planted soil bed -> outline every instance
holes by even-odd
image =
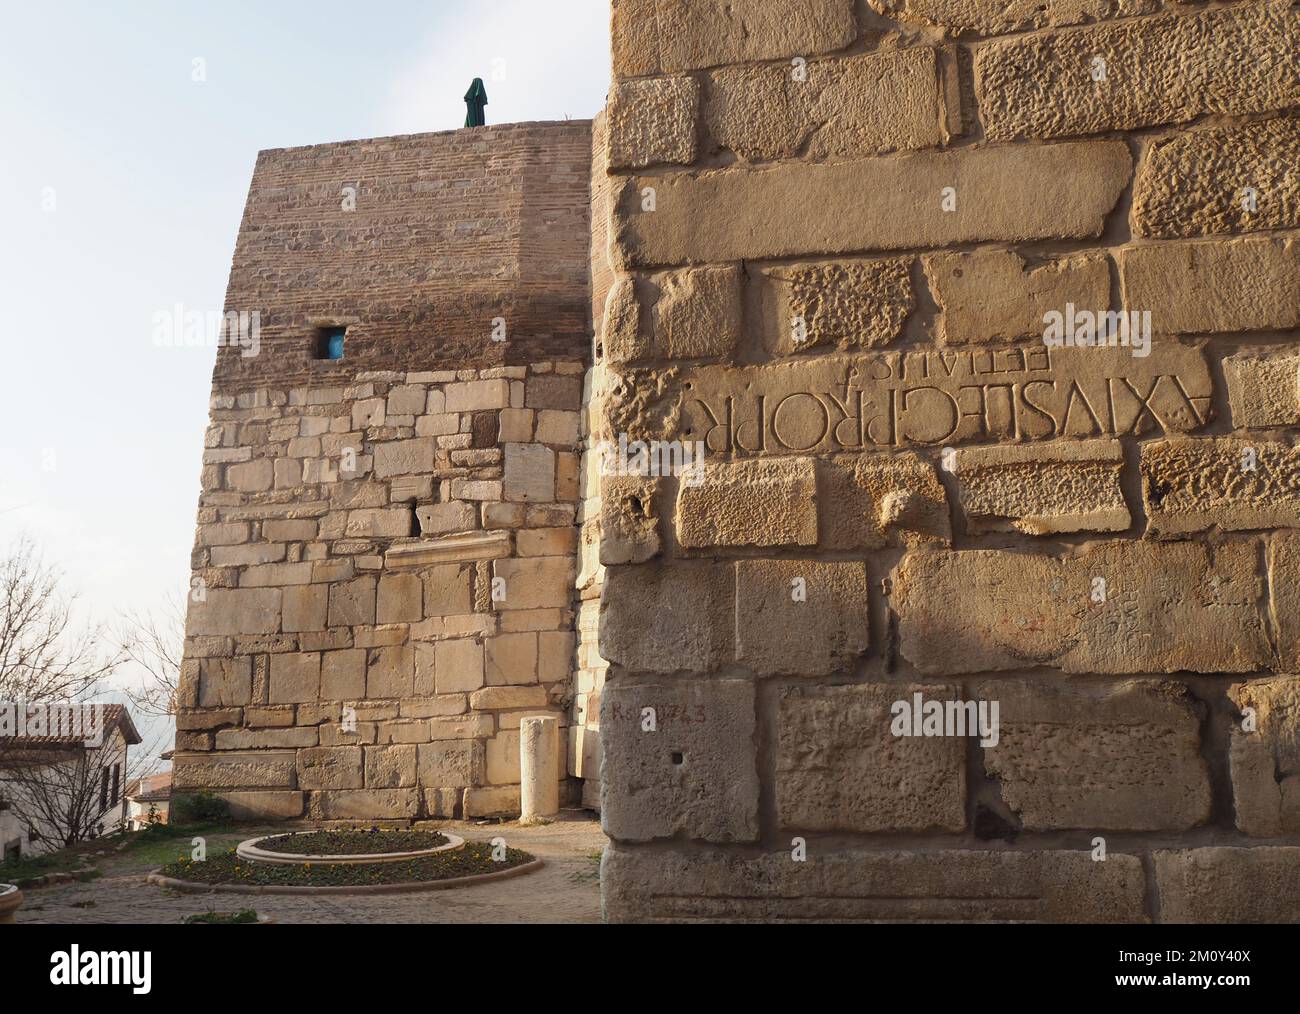
[[[416,852],[431,849],[447,844],[449,839],[438,832],[399,830],[323,830],[306,833],[290,834],[260,839],[257,847],[263,851],[288,854],[334,856]]]
[[[398,862],[363,864],[306,863],[291,865],[268,865],[250,862],[231,852],[210,858],[203,862],[182,860],[163,867],[149,878],[166,886],[256,891],[328,890],[349,891],[417,889],[479,878],[526,872],[541,865],[531,854],[517,849],[506,849],[504,861],[492,861],[493,847],[485,843],[467,843],[461,849]]]

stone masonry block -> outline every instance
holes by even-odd
[[[868,648],[870,616],[866,566],[860,562],[824,562],[809,560],[743,560],[736,562],[736,661],[760,673],[827,674],[842,670],[851,672],[857,659]]]

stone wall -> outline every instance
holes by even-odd
[[[608,919],[1300,920],[1300,597],[1300,510],[1295,443],[1300,424],[1300,125],[1300,12],[1286,2],[811,0],[614,0],[608,155],[612,279],[600,328],[595,438],[705,444],[703,474],[603,475],[600,491],[601,653],[611,663],[600,699]],[[1052,314],[1150,313],[1150,346],[1112,317],[1102,345],[1053,345]],[[979,715],[999,714],[992,738],[929,719]]]
[[[590,354],[589,227],[590,123],[522,124],[261,154],[232,270],[228,308],[262,313],[260,354],[222,349],[216,366],[193,562],[194,577],[180,687],[174,782],[177,791],[214,790],[240,817],[349,820],[463,817],[519,812],[519,719],[538,714],[572,714],[582,391]],[[320,322],[348,325],[343,360],[315,360],[311,338]],[[580,789],[561,764],[565,799],[577,800]],[[337,195],[348,184],[357,190],[355,210],[341,206]],[[504,342],[493,331],[497,317],[506,323]]]

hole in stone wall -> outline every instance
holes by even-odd
[[[344,346],[347,327],[343,326],[325,326],[317,329],[314,346],[314,358],[321,360],[341,360],[344,355]]]
[[[673,752],[671,756],[672,762],[674,765],[679,766],[684,763],[684,754],[680,752]]]

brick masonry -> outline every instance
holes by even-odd
[[[598,652],[607,662],[599,711],[604,765],[604,910],[609,920],[801,920],[1300,921],[1300,739],[1295,671],[1300,654],[1295,437],[1300,424],[1296,45],[1300,11],[1282,0],[1202,5],[1146,0],[961,0],[616,1],[610,155],[596,154],[602,300],[590,411],[593,440],[682,442],[703,448],[699,471],[595,479],[600,510],[587,513],[601,591]],[[1050,314],[1120,331],[1118,313],[1150,313],[1148,346],[1059,347],[1045,342]],[[926,736],[920,715],[928,702],[971,719],[964,733]],[[998,705],[998,734],[982,740],[978,703]]]

